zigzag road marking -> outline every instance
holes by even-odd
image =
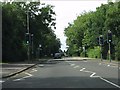
[[[100,76],[95,76],[96,73],[91,71],[85,71],[85,68],[83,68],[79,71],[92,73],[90,76],[92,78],[99,78],[104,81],[118,88],[120,88],[120,86],[106,79],[105,79]]]
[[[29,73],[35,72],[38,70],[34,69],[31,69],[33,70]]]
[[[33,75],[26,72],[25,73],[25,74],[29,75],[18,79],[13,80],[13,81],[17,81],[22,80],[26,78],[28,78],[32,76],[33,76]]]

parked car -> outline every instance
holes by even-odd
[[[61,58],[62,57],[61,53],[55,53],[54,58],[55,59]]]

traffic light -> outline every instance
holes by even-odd
[[[109,43],[112,42],[112,32],[110,30],[108,31],[107,40]]]
[[[26,33],[26,44],[29,44],[29,33]]]
[[[103,35],[100,35],[99,38],[99,45],[103,45],[104,44],[104,40]]]

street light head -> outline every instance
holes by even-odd
[[[41,47],[41,44],[39,44],[39,47]]]
[[[30,1],[28,1],[27,0],[26,5],[30,4]]]
[[[33,34],[30,35],[33,36]]]
[[[108,33],[111,33],[111,30],[108,30]]]

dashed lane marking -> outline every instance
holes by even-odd
[[[6,81],[0,80],[0,83],[2,83]]]
[[[82,71],[86,68],[83,68],[79,71]]]
[[[76,64],[71,64],[71,66],[74,66]]]
[[[93,76],[97,73],[93,73],[89,76],[91,77],[95,77]]]
[[[73,68],[78,68],[80,66],[76,66]]]
[[[41,64],[38,66],[42,67],[45,65]]]

